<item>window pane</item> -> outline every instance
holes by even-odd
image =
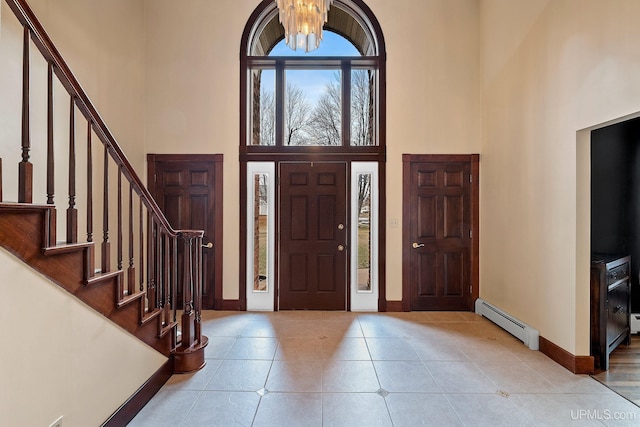
[[[351,145],[356,146],[369,146],[376,145],[375,130],[374,116],[375,103],[373,98],[375,79],[374,71],[369,69],[353,69],[351,75]]]
[[[250,145],[275,145],[275,71],[271,69],[255,69],[250,72],[251,83],[251,95],[252,99],[251,106],[251,138]]]
[[[275,45],[273,49],[267,54],[270,56],[306,57],[321,56],[361,56],[361,54],[355,46],[348,40],[342,36],[326,29],[323,32],[323,39],[320,44],[319,48],[311,52],[305,52],[304,49],[293,50],[287,46],[286,39],[283,39]]]
[[[358,200],[358,233],[357,237],[358,257],[358,261],[357,288],[358,292],[365,291],[371,291],[371,236],[370,221],[371,199],[370,195],[371,185],[371,174],[358,174],[357,182]]]
[[[331,146],[342,145],[341,124],[341,75],[339,70],[286,70],[285,78],[286,84],[284,119],[284,146],[320,146]]]
[[[255,194],[254,206],[254,291],[261,292],[268,292],[268,214],[268,193],[268,175],[263,173],[258,173],[254,175],[254,196]]]

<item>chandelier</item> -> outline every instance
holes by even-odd
[[[279,19],[284,27],[286,44],[293,50],[304,49],[306,53],[312,51],[318,48],[322,39],[322,28],[327,19],[327,14],[330,6],[333,0],[275,0],[279,11]]]

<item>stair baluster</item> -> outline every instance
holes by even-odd
[[[156,236],[157,232],[154,219],[149,211],[147,218],[148,230],[147,273],[148,278],[147,293],[147,306],[149,311],[155,310],[157,308],[156,301],[156,255],[157,241]]]
[[[87,197],[86,210],[87,208],[86,216],[87,242],[93,242],[93,167],[92,144],[92,127],[91,122],[89,119],[87,122]]]
[[[139,284],[139,289],[141,292],[144,291],[144,286],[145,272],[144,265],[145,255],[144,244],[145,240],[144,231],[145,229],[144,224],[144,220],[142,198],[140,198],[139,201],[139,264],[139,277],[140,275]]]
[[[118,167],[117,184],[117,269],[122,271],[123,267],[123,222],[122,213],[123,208],[122,197],[122,169]]]
[[[54,146],[54,100],[53,77],[53,64],[48,62],[47,83],[47,199],[46,204],[54,205],[55,187],[55,169]]]
[[[177,293],[178,285],[178,249],[179,243],[178,238],[174,238],[172,242],[173,243],[171,260],[172,266],[172,285],[170,294],[171,300],[170,300],[172,309],[171,322],[177,322],[177,308],[179,303],[178,298],[178,291]]]
[[[92,125],[91,120],[87,120],[87,189],[86,212],[86,224],[87,242],[93,242],[93,166],[92,143]],[[87,278],[92,278],[95,274],[95,249],[94,244],[89,247],[88,264],[87,268],[88,272]]]
[[[68,176],[69,205],[67,209],[67,243],[78,243],[78,212],[75,207],[76,201],[76,160],[75,123],[75,97],[71,95],[70,100],[69,123],[69,167]]]
[[[30,160],[30,98],[30,56],[29,52],[30,38],[30,32],[29,27],[25,25],[23,33],[23,56],[22,109],[22,160],[19,164],[18,195],[18,203],[32,203],[33,183],[33,166]]]
[[[134,247],[135,244],[134,239],[134,215],[133,192],[133,187],[130,183],[129,186],[128,218],[128,247],[129,263],[127,273],[127,291],[129,295],[133,294],[135,291],[136,283],[135,270]]]
[[[102,273],[106,273],[110,271],[110,253],[109,230],[109,155],[106,143],[104,147],[103,170],[103,238],[101,254],[101,261]]]

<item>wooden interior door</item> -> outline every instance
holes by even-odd
[[[321,163],[317,162],[291,163],[282,162],[279,168],[279,192],[280,196],[279,223],[279,309],[346,310],[347,259],[347,236],[346,163]]]
[[[417,156],[405,160],[405,186],[409,187],[405,195],[405,219],[408,219],[404,241],[404,253],[408,255],[408,271],[403,271],[403,276],[408,283],[410,310],[473,310],[474,283],[477,283],[477,254],[474,246],[474,213],[472,193],[473,185],[472,162],[468,160],[469,156],[444,156],[426,159]]]
[[[149,189],[174,229],[185,229],[204,230],[203,244],[212,243],[212,248],[203,247],[203,309],[220,309],[222,304],[222,155],[166,155],[148,154]],[[178,297],[180,302],[182,297],[180,288],[178,288]],[[179,245],[179,258],[183,247]]]

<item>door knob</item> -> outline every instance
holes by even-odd
[[[422,247],[424,247],[424,244],[420,244],[416,242],[413,242],[412,247],[412,248],[416,249]]]
[[[344,228],[344,224],[340,223],[340,225],[339,223],[337,227],[339,230],[343,230]]]
[[[206,243],[208,244],[203,244],[202,247],[205,248],[209,248],[209,249],[213,247],[213,243],[211,242]]]
[[[342,245],[338,245],[338,248],[337,246],[338,251],[342,252],[344,250],[344,246]]]

